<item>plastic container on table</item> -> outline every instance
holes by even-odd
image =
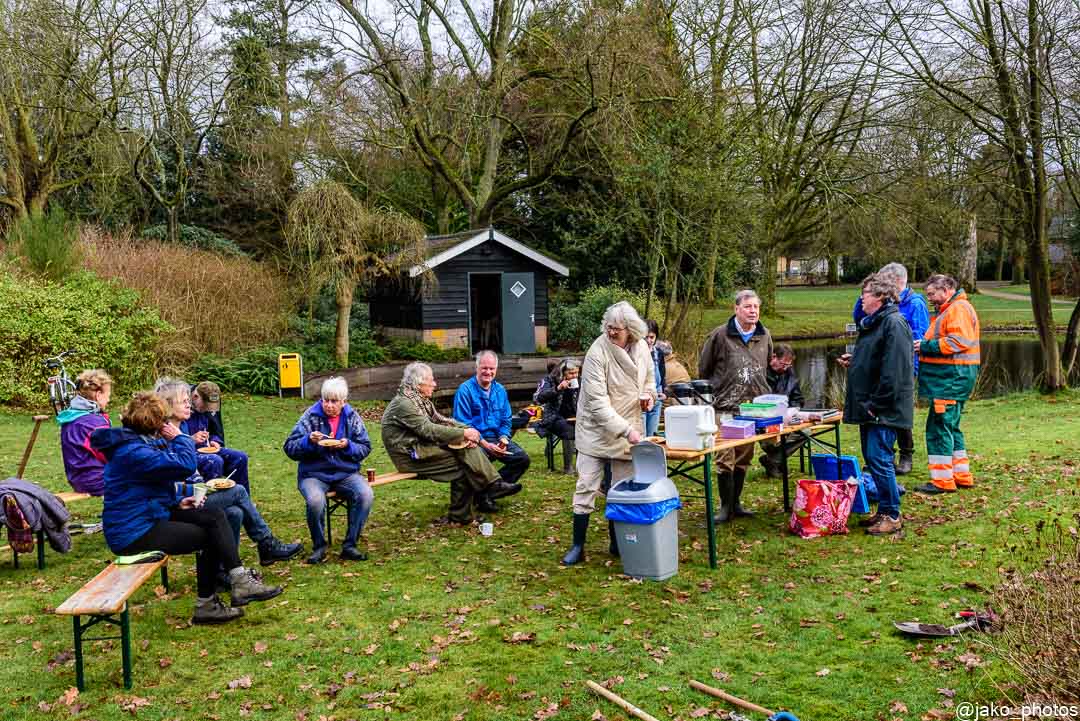
[[[711,447],[713,437],[717,430],[714,407],[702,405],[673,405],[664,409],[665,442],[669,448],[681,450],[702,450],[707,447]]]
[[[756,428],[758,434],[779,432],[783,426],[783,416],[761,417],[737,415],[735,420],[745,420],[754,421]]]
[[[738,416],[746,417],[763,418],[782,416],[784,412],[774,403],[758,403],[740,403]]]
[[[785,415],[790,405],[789,398],[787,395],[777,394],[766,394],[758,396],[753,399],[753,404],[773,404],[777,406],[777,411],[774,415]]]
[[[606,518],[614,522],[614,528],[625,575],[659,581],[674,576],[678,571],[678,510],[681,504],[677,488],[667,476],[666,456],[663,447],[644,441],[631,448],[634,476],[616,483],[608,492],[605,511]]]
[[[743,439],[751,437],[757,433],[756,428],[756,422],[753,420],[742,420],[731,419],[723,421],[721,428],[721,434],[724,439]]]

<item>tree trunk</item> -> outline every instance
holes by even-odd
[[[968,225],[968,231],[961,247],[961,255],[958,276],[959,285],[969,293],[976,293],[977,271],[977,221],[976,216],[973,212]]]
[[[1078,345],[1078,332],[1080,332],[1080,301],[1078,301],[1071,314],[1065,339],[1062,357],[1062,363],[1064,375],[1067,381],[1076,369],[1076,361]]]
[[[762,272],[759,287],[755,289],[761,299],[761,315],[771,314],[775,312],[776,298],[776,269],[778,254],[771,242],[762,255]]]
[[[720,242],[719,237],[719,229],[721,221],[720,212],[718,208],[714,213],[710,229],[710,238],[711,242],[704,275],[703,289],[704,293],[703,302],[706,307],[716,307],[716,268],[718,260]]]
[[[167,208],[167,237],[169,242],[174,245],[179,244],[180,238],[180,233],[178,213],[178,209],[175,204]]]
[[[999,222],[997,225],[998,243],[998,252],[995,273],[995,281],[1002,281],[1003,277],[1004,263],[1007,255],[1008,243],[1004,224]]]
[[[346,280],[342,280],[337,287],[336,297],[337,313],[335,339],[335,356],[340,368],[348,368],[349,360],[349,331],[351,312],[355,287],[353,282]]]
[[[840,285],[839,257],[834,254],[830,254],[827,259],[828,267],[828,276],[827,281],[828,285]]]

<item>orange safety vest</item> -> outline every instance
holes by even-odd
[[[939,341],[938,354],[920,354],[920,363],[946,365],[980,365],[980,327],[978,317],[965,292],[961,290],[943,305],[938,313],[932,317],[929,327],[923,336],[924,340],[935,340]]]

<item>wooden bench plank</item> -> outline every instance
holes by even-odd
[[[145,581],[167,563],[168,556],[156,562],[126,565],[110,564],[56,609],[55,613],[62,615],[94,615],[119,613],[127,600]]]
[[[391,483],[402,480],[412,479],[417,477],[417,473],[397,472],[377,475],[374,480],[369,486],[374,487]],[[336,491],[330,490],[325,494],[329,498],[333,498],[337,496]]]
[[[66,504],[76,501],[85,500],[95,497],[90,494],[71,491],[69,492],[62,492],[53,494],[59,499]]]

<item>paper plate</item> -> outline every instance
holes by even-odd
[[[212,491],[226,490],[235,486],[236,482],[228,478],[215,478],[206,482],[207,487]]]
[[[344,444],[337,439],[329,438],[325,438],[318,441],[318,445],[325,447],[338,447]]]
[[[220,450],[219,448],[211,446],[206,446],[197,449],[198,453],[211,454],[217,454]]]
[[[447,447],[454,450],[458,450],[465,449],[468,445],[468,441],[449,443]]]

